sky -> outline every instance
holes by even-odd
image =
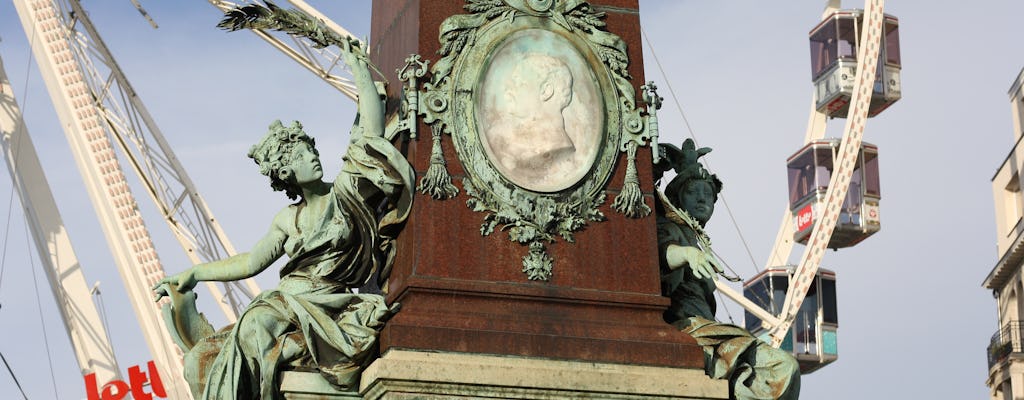
[[[1008,90],[1024,63],[1019,44],[1019,16],[1024,14],[1024,2],[991,0],[945,7],[921,0],[888,1],[886,12],[899,18],[903,65],[901,101],[867,123],[864,140],[879,146],[882,230],[856,247],[828,253],[822,266],[837,273],[839,301],[839,361],[803,378],[803,399],[917,398],[972,399],[988,397],[986,348],[998,325],[995,299],[980,285],[998,259],[990,179],[1014,144]],[[690,135],[679,110],[685,115],[699,144],[715,150],[705,159],[726,185],[709,228],[717,252],[744,278],[754,275],[766,260],[787,203],[785,160],[802,146],[812,93],[807,33],[819,20],[824,1],[759,2],[755,1],[642,1],[640,11],[647,44],[643,46],[646,80],[656,81],[666,102],[659,115],[663,142],[678,143]],[[272,215],[289,201],[271,190],[244,154],[274,119],[299,120],[317,140],[327,176],[336,175],[343,149],[355,110],[352,101],[249,33],[225,33],[214,28],[219,12],[206,2],[140,2],[161,27],[154,31],[127,1],[88,1],[84,4],[118,61],[236,247],[247,250],[267,230]],[[110,334],[122,370],[150,359],[98,224],[11,2],[0,3],[0,53],[88,282],[99,282]],[[0,348],[30,399],[85,399],[84,386],[32,244],[28,242],[23,215],[6,177],[0,180],[0,216],[11,214],[4,220],[3,273],[0,290]],[[189,267],[188,260],[158,218],[148,197],[135,191],[165,269],[171,274]],[[369,1],[309,1],[348,30],[362,36],[369,35]],[[7,371],[0,371],[0,398],[19,398],[18,390]],[[741,307],[727,302],[719,311],[719,320],[742,322]],[[277,274],[267,270],[258,280],[263,288],[273,287]],[[828,136],[840,136],[844,120],[829,121]],[[864,7],[862,3],[846,1],[844,8]],[[796,246],[792,260],[796,261],[804,247]]]

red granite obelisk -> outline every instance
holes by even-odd
[[[381,351],[400,349],[518,356],[703,369],[703,353],[694,340],[662,321],[662,313],[669,303],[660,293],[655,216],[631,219],[610,209],[612,200],[623,186],[627,155],[621,154],[607,188],[608,200],[600,208],[608,221],[589,223],[572,244],[561,240],[547,246],[554,261],[553,274],[549,281],[530,281],[522,271],[522,258],[528,249],[499,232],[483,237],[480,232],[483,215],[468,208],[462,178],[465,174],[449,135],[441,140],[449,171],[460,192],[454,199],[436,200],[418,193],[414,210],[397,244],[397,259],[389,280],[388,302],[401,302],[402,308],[380,334]],[[371,34],[371,58],[389,78],[389,110],[395,112],[401,88],[395,72],[410,54],[418,54],[431,61],[437,60],[439,26],[448,16],[466,13],[464,0],[374,0]],[[606,13],[606,29],[628,43],[629,69],[637,94],[644,81],[638,6],[637,0],[591,0],[593,7]],[[418,138],[398,143],[421,178],[428,167],[431,150],[430,129],[421,123]],[[654,207],[650,147],[642,147],[636,157],[645,204]]]

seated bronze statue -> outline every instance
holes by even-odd
[[[712,378],[730,380],[730,398],[743,400],[766,399],[797,399],[799,395],[800,370],[792,355],[774,348],[754,337],[742,327],[718,322],[715,318],[716,307],[714,278],[723,271],[711,250],[710,241],[704,229],[714,211],[714,205],[722,188],[722,182],[699,163],[698,159],[709,152],[709,148],[697,149],[692,139],[686,139],[681,149],[670,145],[660,145],[664,155],[663,163],[658,165],[658,177],[671,168],[677,175],[670,181],[656,206],[663,295],[670,297],[672,305],[664,314],[665,320],[693,337],[703,348],[705,356],[705,372]]]
[[[412,206],[413,171],[407,160],[384,137],[383,103],[372,80],[366,55],[353,44],[343,49],[345,61],[352,69],[359,92],[359,111],[341,171],[332,183],[323,181],[323,172],[314,143],[297,121],[288,127],[275,120],[266,135],[249,152],[263,175],[269,176],[273,188],[299,201],[282,209],[273,219],[268,233],[248,252],[218,261],[198,265],[162,280],[155,288],[158,297],[171,296],[172,308],[164,311],[173,336],[185,352],[185,375],[195,399],[257,398],[267,400],[278,398],[279,373],[286,368],[316,370],[339,389],[354,389],[358,384],[359,373],[375,358],[378,331],[395,310],[386,305],[382,295],[352,292],[378,276],[382,285],[394,256],[393,243]],[[193,287],[200,281],[234,281],[259,274],[284,254],[290,259],[280,271],[280,285],[256,296],[234,325],[216,332],[195,309]]]

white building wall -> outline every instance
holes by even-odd
[[[1024,82],[1024,68],[1015,80],[1008,93],[1013,123],[1014,144],[991,180],[996,222],[996,240],[999,258],[983,285],[993,291],[997,301],[998,329],[989,345],[990,350],[1007,344],[1013,347],[1008,356],[992,358],[987,384],[990,388],[990,399],[995,400],[1024,400],[1024,330],[1020,324],[1024,317],[1024,281],[1022,277],[1022,267],[1024,263],[1024,192],[1020,173],[1024,167]]]

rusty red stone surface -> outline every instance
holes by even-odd
[[[402,310],[387,325],[381,335],[381,351],[396,348],[532,356],[579,360],[703,368],[703,354],[692,338],[664,323],[660,315],[669,302],[660,295],[654,215],[632,220],[612,211],[611,204],[624,182],[626,155],[621,154],[609,183],[606,203],[600,208],[609,220],[591,223],[577,235],[575,244],[560,240],[547,246],[554,263],[551,281],[529,281],[522,271],[522,258],[527,252],[526,246],[509,241],[506,232],[497,231],[486,237],[478,233],[484,215],[468,209],[461,181],[465,173],[458,160],[450,137],[443,137],[442,146],[459,196],[441,202],[418,193],[411,217],[397,244],[396,262],[390,278],[388,300],[402,303]],[[374,0],[371,31],[371,56],[389,80],[389,111],[397,107],[400,88],[395,72],[410,54],[416,53],[432,61],[438,60],[438,27],[447,16],[464,13],[464,0]],[[607,28],[627,41],[631,64],[629,68],[639,98],[643,75],[638,6],[636,0],[604,0],[590,2],[606,13]],[[399,144],[411,161],[419,179],[428,168],[431,144],[429,127],[421,124],[418,138]],[[638,150],[637,166],[646,203],[653,207],[653,187],[650,148]]]

